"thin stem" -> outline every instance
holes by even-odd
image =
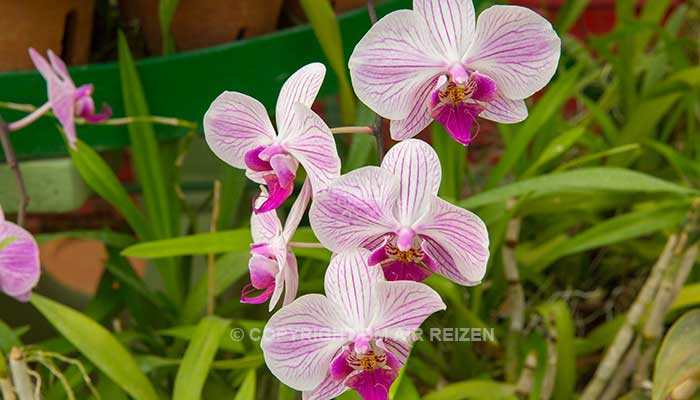
[[[75,123],[79,125],[96,125],[117,126],[138,123],[152,123],[162,125],[188,128],[193,129],[198,127],[197,123],[170,117],[154,116],[135,116],[131,117],[127,117],[111,118],[96,124],[91,123],[82,118],[76,118]],[[39,116],[56,116],[50,110],[50,103],[45,104],[38,108],[30,104],[23,104],[7,102],[0,102],[0,108],[31,113],[30,116],[47,107]],[[11,124],[11,127],[30,117],[27,116],[22,119]],[[11,131],[17,130],[10,128]]]
[[[617,399],[619,394],[623,389],[628,378],[635,368],[635,366],[641,355],[641,338],[637,337],[612,377],[609,384],[601,396],[599,400],[612,400]]]
[[[533,388],[537,366],[537,355],[535,351],[532,351],[527,354],[523,368],[515,387],[515,394],[518,399],[524,399],[528,398]]]
[[[48,112],[51,108],[51,102],[47,102],[26,116],[19,120],[11,123],[7,125],[9,131],[16,131],[25,127],[29,125],[35,121]]]
[[[9,362],[13,380],[19,400],[34,400],[34,384],[31,382],[29,370],[26,364],[22,350],[18,348],[13,348],[10,353]]]
[[[371,135],[375,133],[373,127],[367,126],[346,126],[348,127],[343,127],[331,128],[331,133],[335,135],[340,134],[369,134]]]
[[[0,379],[0,392],[2,395],[4,400],[16,400],[14,389],[9,379]]]
[[[519,271],[515,255],[515,251],[518,243],[521,225],[521,218],[513,218],[508,222],[505,238],[505,243],[502,249],[503,270],[507,284],[507,299],[510,310],[510,317],[509,332],[507,340],[507,347],[506,376],[509,381],[513,381],[517,378],[518,354],[518,342],[524,327],[525,299],[524,292],[519,275]],[[512,213],[516,205],[514,199],[510,199],[507,206],[508,210]]]
[[[0,118],[0,139],[4,152],[7,165],[13,172],[19,192],[19,202],[17,216],[17,223],[19,226],[23,226],[25,221],[27,207],[29,202],[29,198],[21,171],[9,137],[9,133],[8,128],[1,116]]]
[[[547,354],[547,362],[540,392],[540,400],[549,400],[552,396],[556,382],[557,366],[557,342],[558,340],[557,333],[555,329],[555,323],[553,320],[553,316],[544,316],[550,320],[546,322],[547,330],[546,342]]]
[[[212,253],[208,255],[208,302],[207,309],[208,315],[213,315],[215,306],[215,255]],[[219,180],[214,180],[213,203],[213,207],[212,216],[210,224],[210,230],[212,233],[216,232],[216,228],[218,224],[220,209],[220,200],[221,184]]]
[[[377,152],[379,164],[381,164],[385,154],[384,141],[382,130],[382,126],[383,118],[378,114],[376,114],[375,122],[372,128],[372,132],[375,137],[377,145]],[[370,20],[373,26],[378,20],[375,7],[372,0],[367,0],[367,7]]]
[[[318,248],[323,249],[325,248],[322,244],[318,243],[296,242],[288,242],[289,246],[293,247],[304,248]]]
[[[375,8],[372,0],[368,0],[367,2],[367,6],[370,20],[372,25],[374,25],[377,21],[377,16]]]

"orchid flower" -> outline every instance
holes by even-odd
[[[402,140],[411,138],[428,126],[433,119],[440,122],[454,139],[464,145],[468,145],[478,133],[477,116],[500,123],[517,123],[527,118],[527,110],[524,100],[544,87],[555,73],[560,55],[560,40],[548,21],[529,9],[517,6],[492,6],[481,13],[477,22],[472,0],[413,0],[413,10],[400,10],[391,13],[376,23],[359,42],[350,58],[349,65],[353,86],[359,98],[373,110],[391,121],[390,129],[393,140]],[[472,134],[473,124],[477,124],[476,133]]]
[[[367,266],[367,251],[362,248],[334,255],[325,274],[325,295],[309,294],[299,298],[273,315],[264,329],[261,345],[267,366],[280,381],[294,389],[304,391],[304,400],[329,400],[350,389],[357,390],[365,400],[386,400],[389,388],[407,357],[417,329],[428,316],[446,308],[438,293],[426,285],[413,282],[387,282],[378,269]]]
[[[251,283],[245,286],[242,293],[241,302],[252,304],[260,304],[269,300],[269,311],[273,309],[279,300],[283,290],[285,290],[284,305],[291,303],[296,297],[298,285],[298,278],[297,261],[291,248],[290,241],[298,226],[309,202],[311,195],[311,188],[307,179],[299,195],[292,207],[283,228],[275,210],[269,212],[258,214],[253,213],[251,217],[251,231],[254,242],[251,246],[251,257],[249,264]],[[267,193],[264,191],[255,201],[260,204],[267,201]],[[261,291],[256,297],[250,294]]]
[[[31,234],[19,226],[5,220],[3,212],[0,207],[0,291],[23,302],[28,302],[32,288],[38,283],[40,273],[40,267],[38,246]]]
[[[303,166],[310,180],[314,192],[326,185],[329,180],[339,175],[340,163],[335,143],[329,128],[310,108],[321,86],[325,73],[325,67],[319,63],[312,63],[295,72],[284,84],[279,95],[276,107],[277,135],[263,105],[252,97],[236,92],[225,92],[215,99],[204,117],[204,130],[208,145],[219,158],[236,168],[245,169],[248,177],[258,183],[267,185],[269,196],[266,201],[256,206],[254,212],[261,213],[276,209],[291,195],[294,187],[294,180],[299,163]]]
[[[71,78],[64,62],[49,49],[48,54],[49,62],[35,50],[30,47],[29,54],[37,69],[47,82],[48,95],[49,99],[47,103],[25,118],[10,125],[10,130],[16,130],[27,125],[51,108],[64,129],[69,146],[74,149],[77,138],[74,119],[76,115],[91,123],[98,123],[107,119],[111,116],[111,109],[105,104],[100,114],[95,112],[95,105],[91,96],[94,90],[93,84],[87,84],[77,87]]]
[[[411,139],[395,145],[387,153],[380,167],[364,167],[337,178],[329,187],[317,193],[309,214],[312,228],[322,244],[336,253],[361,246],[370,250],[369,265],[381,265],[387,280],[409,280],[422,281],[434,271],[460,284],[469,286],[478,284],[484,276],[489,255],[489,239],[486,226],[478,216],[437,197],[441,176],[441,166],[437,154],[428,144],[417,139]]]

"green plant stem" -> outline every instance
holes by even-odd
[[[554,321],[550,320],[545,324],[547,328],[546,340],[547,360],[544,377],[543,376],[542,385],[540,391],[540,400],[549,400],[554,392],[557,374],[557,343],[558,339]],[[546,316],[545,318],[553,319],[553,317]]]
[[[25,222],[26,212],[30,198],[27,193],[23,177],[11,142],[9,138],[9,130],[4,120],[0,116],[0,141],[2,145],[5,156],[6,162],[8,166],[14,174],[16,183],[19,193],[19,202],[17,214],[17,223],[19,226],[23,226]]]
[[[10,353],[9,362],[13,380],[19,400],[35,400],[34,395],[34,384],[31,382],[29,370],[26,364],[22,350],[18,348],[13,348]]]
[[[524,365],[515,387],[515,394],[518,399],[527,399],[532,391],[535,379],[535,375],[537,367],[537,353],[534,351],[530,351],[526,356]]]
[[[213,315],[215,307],[215,297],[216,293],[215,290],[216,283],[215,278],[216,266],[214,253],[210,253],[208,256],[208,287],[207,296],[208,294],[207,311],[208,315]],[[210,233],[215,233],[217,228],[220,209],[220,200],[221,184],[219,180],[214,180],[213,199],[213,207],[210,228]]]
[[[371,135],[375,133],[373,127],[367,126],[348,126],[344,127],[330,128],[332,134],[336,135],[341,134],[369,134]]]
[[[664,249],[653,268],[634,302],[627,313],[624,324],[618,332],[598,367],[593,378],[585,388],[579,400],[599,400],[600,396],[606,387],[611,377],[617,369],[622,358],[629,348],[635,336],[635,331],[647,306],[657,291],[660,282],[672,259],[674,249],[678,241],[678,235],[674,234],[668,239]]]
[[[509,308],[510,320],[509,329],[506,347],[506,380],[513,383],[518,377],[518,346],[524,325],[524,318],[525,304],[524,291],[520,280],[520,276],[517,263],[515,256],[515,250],[518,243],[521,225],[521,219],[516,217],[509,221],[506,229],[505,242],[502,248],[503,269],[507,285],[507,300]],[[512,209],[515,205],[515,200],[511,199],[508,203],[508,210],[512,212]]]
[[[609,384],[601,396],[599,400],[613,400],[618,399],[618,395],[624,387],[628,377],[633,372],[638,361],[641,355],[641,339],[638,335],[631,347],[627,352],[611,379]]]
[[[92,124],[82,118],[76,118],[75,123],[79,125],[94,125],[117,126],[141,123],[152,123],[162,125],[180,127],[194,129],[198,128],[198,124],[194,122],[179,119],[171,117],[153,116],[135,116],[131,117],[127,117],[111,118],[96,124]],[[38,109],[34,105],[5,102],[0,102],[0,108],[31,113]],[[49,111],[41,116],[48,116],[55,117],[54,113]]]

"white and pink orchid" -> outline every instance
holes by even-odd
[[[40,275],[40,266],[38,245],[30,233],[17,225],[5,220],[2,208],[0,208],[0,291],[23,302],[28,301],[32,290],[38,282]]]
[[[313,63],[303,67],[292,75],[284,84],[279,95],[276,107],[277,134],[263,105],[252,97],[236,92],[225,92],[215,99],[204,117],[204,131],[207,142],[214,153],[224,161],[236,168],[245,169],[248,177],[254,181],[267,186],[269,193],[267,200],[255,207],[256,214],[276,209],[291,195],[294,187],[294,180],[299,163],[303,166],[310,180],[314,192],[326,185],[328,181],[339,175],[340,163],[335,143],[330,130],[322,119],[310,109],[313,102],[319,91],[325,75],[325,67],[319,63]]]
[[[337,178],[326,188],[317,193],[310,212],[311,225],[320,242],[335,253],[362,246],[372,252],[368,261],[370,265],[380,264],[387,280],[423,280],[434,271],[462,285],[477,285],[484,276],[489,256],[489,239],[486,226],[478,216],[437,197],[441,177],[441,166],[436,152],[425,142],[415,139],[410,139],[395,145],[386,155],[380,167],[364,167]]]
[[[332,259],[325,276],[325,295],[313,294],[302,296],[273,315],[264,330],[261,345],[266,363],[273,374],[285,384],[304,393],[304,400],[329,400],[350,389],[357,390],[365,400],[386,400],[389,388],[395,379],[400,368],[405,362],[411,345],[415,339],[414,333],[428,316],[446,308],[439,295],[428,286],[414,282],[387,282],[379,270],[367,265],[367,250],[357,249],[335,255]]]
[[[107,119],[111,116],[111,109],[104,103],[102,113],[96,113],[92,95],[94,88],[92,84],[87,84],[77,87],[71,78],[64,62],[49,49],[48,54],[49,62],[35,50],[30,47],[29,54],[37,69],[46,81],[49,101],[27,117],[10,125],[10,130],[16,130],[32,122],[51,108],[62,126],[68,143],[71,148],[75,148],[77,137],[75,125],[75,117],[79,116],[89,123],[98,123]]]
[[[538,14],[526,8],[515,6],[493,6],[482,12],[477,21],[472,0],[413,0],[413,10],[400,10],[391,13],[376,23],[358,44],[350,58],[349,65],[353,86],[358,97],[374,111],[391,121],[390,131],[393,139],[400,140],[411,138],[428,126],[433,119],[441,123],[452,137],[461,144],[468,145],[478,132],[477,116],[500,123],[517,123],[527,118],[527,110],[524,100],[544,87],[555,74],[560,54],[560,40],[550,23]],[[472,133],[473,124],[477,125],[476,133]]]
[[[287,305],[295,299],[298,287],[298,272],[296,258],[291,248],[290,241],[296,230],[307,208],[311,195],[311,187],[307,179],[290,211],[283,229],[276,210],[259,214],[253,213],[251,217],[251,231],[253,238],[249,268],[251,283],[244,287],[240,302],[252,304],[260,304],[269,300],[269,311],[273,309],[279,301],[283,290],[285,291],[283,305]],[[256,199],[256,203],[261,204],[267,201],[267,193],[265,191]]]

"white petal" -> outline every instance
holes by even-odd
[[[524,99],[543,88],[551,79],[556,71],[560,55],[561,41],[547,20],[530,9],[516,6],[492,6],[480,14],[477,21],[476,36],[472,46],[465,57],[465,65],[489,77],[495,81],[499,90],[509,99]]]
[[[282,230],[281,223],[275,209],[267,212],[258,214],[252,212],[251,219],[251,232],[254,243],[272,243],[275,238],[281,234]],[[262,195],[259,199],[264,198]]]
[[[444,56],[440,54],[424,19],[418,12],[407,10],[400,10],[391,13],[376,23],[360,41],[355,48],[350,58],[349,67],[353,87],[359,99],[375,112],[388,119],[399,120],[407,118],[420,94],[420,89],[425,82],[446,71],[448,64]]]
[[[302,397],[303,400],[327,400],[336,398],[349,389],[348,387],[344,385],[342,381],[337,381],[329,374],[320,385],[313,390],[303,392]]]
[[[490,102],[479,102],[486,108],[479,115],[479,117],[501,123],[516,123],[521,122],[526,119],[528,115],[528,111],[524,100],[511,100],[503,97],[502,95],[498,94],[494,100]]]
[[[398,226],[392,211],[397,201],[399,188],[398,179],[386,170],[376,167],[363,167],[335,179],[329,187],[317,193],[313,202],[309,213],[311,225],[319,241],[326,247],[336,252],[352,249],[363,246],[379,236],[389,232],[393,232]]]
[[[380,266],[368,266],[367,261],[370,254],[367,250],[356,249],[336,254],[332,259],[325,275],[325,288],[326,296],[335,304],[338,311],[354,331],[360,333],[365,331],[373,317],[373,303],[384,301],[382,297],[378,297],[373,293],[374,285],[385,280]]]
[[[299,298],[273,315],[264,329],[261,345],[266,363],[271,372],[284,384],[297,390],[313,390],[323,381],[328,372],[332,358],[347,340],[347,330],[333,303],[324,296],[317,294],[309,294]]]
[[[428,99],[432,90],[434,89],[438,78],[426,81],[417,91],[417,95],[414,99],[411,111],[406,118],[399,120],[390,120],[390,131],[392,139],[398,141],[409,139],[417,135],[428,126],[433,120],[428,104]]]
[[[284,236],[286,240],[290,240],[296,231],[304,214],[305,214],[307,207],[311,198],[311,185],[308,177],[304,182],[301,190],[293,204],[285,221],[284,230]]]
[[[292,120],[294,111],[294,104],[300,103],[310,108],[312,105],[322,85],[326,71],[325,65],[316,62],[307,65],[301,68],[288,78],[284,84],[279,94],[276,106],[276,122],[280,138],[286,137],[287,135],[292,134],[293,124]]]
[[[292,115],[290,132],[281,143],[285,150],[295,157],[304,168],[310,181],[314,193],[323,188],[333,179],[340,175],[340,160],[332,133],[323,120],[308,107],[296,102]]]
[[[424,141],[416,139],[410,139],[397,144],[388,151],[382,163],[382,168],[387,170],[399,178],[400,186],[398,212],[400,221],[403,226],[411,226],[430,206],[431,199],[437,195],[441,180],[441,168],[440,161],[434,149]]]
[[[275,137],[275,133],[264,106],[254,98],[235,92],[224,92],[214,100],[204,117],[204,131],[206,140],[209,146],[218,157],[234,167],[244,169],[245,165],[244,159],[245,153],[259,146],[272,143]]]
[[[476,19],[474,7],[471,0],[414,0],[413,4],[413,8],[423,16],[431,31],[440,45],[441,51],[454,61],[458,62],[468,49],[474,36]]]

